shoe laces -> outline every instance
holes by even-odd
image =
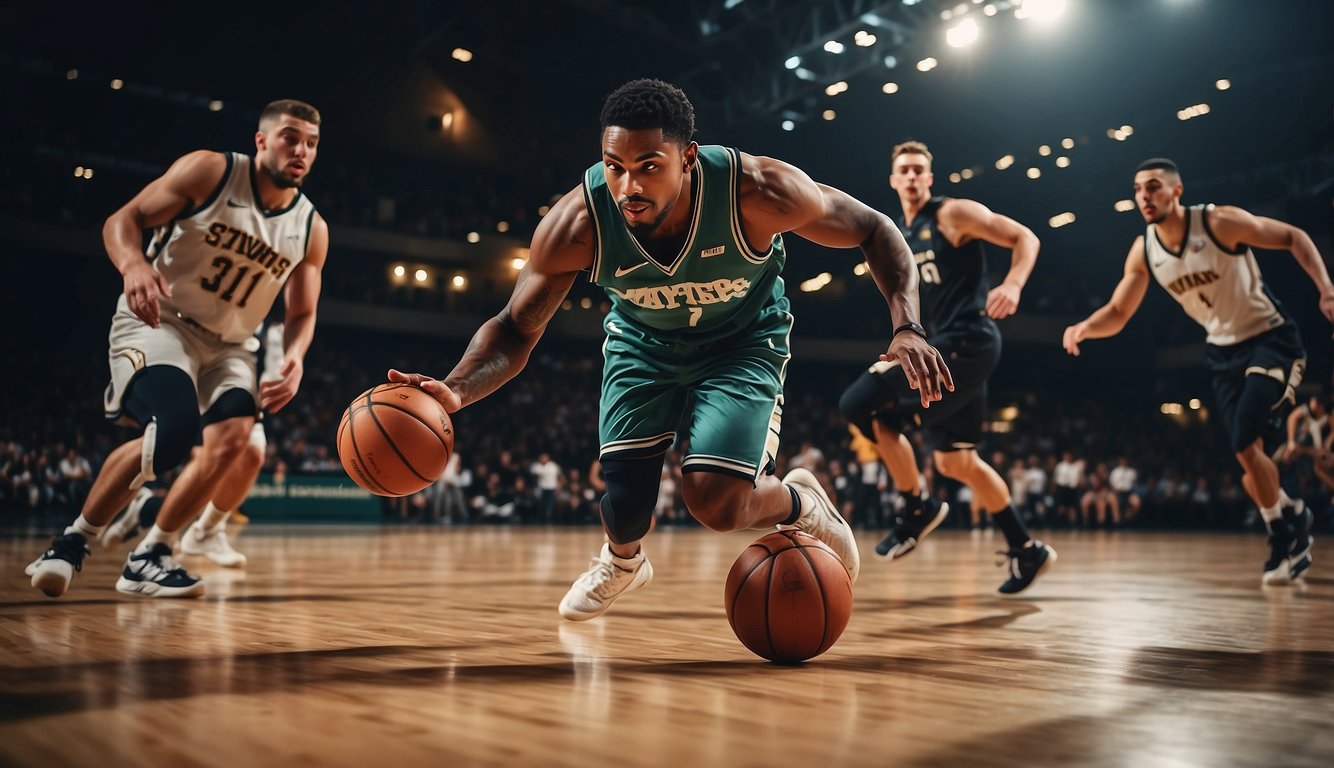
[[[590,566],[584,577],[592,593],[600,598],[608,597],[609,589],[614,583],[618,570],[625,571],[608,560],[604,560],[600,557],[594,557],[590,562]]]
[[[148,552],[148,557],[141,560],[143,566],[140,573],[147,576],[153,577],[170,574],[176,572],[185,572],[183,568],[174,561],[169,550],[163,547],[161,552],[156,547]]]
[[[1003,566],[1009,563],[1009,570],[1012,575],[1017,578],[1021,577],[1020,564],[1020,560],[1024,555],[1026,551],[1027,547],[1020,547],[1007,550],[999,550],[995,552],[999,559],[994,563],[998,566]]]
[[[83,557],[91,555],[91,550],[83,536],[75,533],[58,535],[53,538],[52,544],[47,553],[47,558],[61,559],[70,562],[76,571],[81,571]]]

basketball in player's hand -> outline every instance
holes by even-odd
[[[337,434],[338,453],[346,472],[362,488],[380,496],[404,496],[420,491],[435,482],[443,472],[453,450],[454,436],[451,419],[439,402],[416,386],[398,383],[385,383],[364,392],[349,405],[340,422]]]
[[[796,530],[782,530],[762,536],[740,554],[729,572],[725,588],[725,604],[728,620],[739,640],[754,653],[772,661],[789,664],[803,661],[827,651],[844,631],[852,611],[852,584],[846,568],[832,549],[814,537]]]

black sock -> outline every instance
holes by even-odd
[[[792,510],[789,517],[780,524],[785,525],[794,525],[800,517],[801,509],[800,499],[797,490],[788,484],[787,488],[791,495]]]
[[[155,523],[160,509],[163,503],[163,497],[154,495],[143,504],[139,512],[139,519],[140,527],[147,529],[152,527]]]
[[[1031,538],[1026,531],[1012,505],[1007,505],[1005,508],[991,515],[993,520],[1003,533],[1007,541],[1008,546],[1012,549],[1018,549],[1024,546]]]
[[[900,491],[905,503],[903,514],[905,518],[909,517],[920,516],[923,511],[923,500],[919,492],[910,494]]]

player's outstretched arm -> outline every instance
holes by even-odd
[[[164,278],[150,267],[144,256],[142,232],[167,223],[209,197],[221,182],[227,166],[226,156],[218,152],[196,151],[179,158],[163,175],[149,184],[107,219],[103,228],[104,245],[109,258],[124,279],[124,289],[129,309],[142,320],[153,327],[158,327],[160,320],[159,297],[170,297],[170,290]]]
[[[872,274],[888,305],[895,329],[919,322],[917,274],[912,255],[901,233],[889,218],[836,188],[815,183],[800,169],[775,159],[749,156],[744,157],[741,207],[747,236],[765,243],[776,233],[793,232],[820,245],[839,248],[860,247]],[[919,391],[924,408],[941,397],[943,387],[953,391],[953,381],[941,354],[920,335],[908,330],[894,335],[882,359],[899,361],[911,386]]]
[[[1086,339],[1106,338],[1118,334],[1138,309],[1145,295],[1150,278],[1145,261],[1144,239],[1141,235],[1133,243],[1125,262],[1124,274],[1114,290],[1112,297],[1107,304],[1092,313],[1088,318],[1065,329],[1063,336],[1063,346],[1068,353],[1075,356],[1080,355],[1079,344]]]
[[[944,227],[961,234],[968,239],[978,239],[1011,250],[1011,266],[1003,281],[987,293],[986,314],[995,320],[1009,317],[1017,311],[1022,291],[1034,268],[1040,247],[1040,241],[1031,229],[1006,216],[993,212],[980,202],[964,199],[951,199],[941,206],[938,217]]]
[[[262,383],[260,387],[260,406],[267,411],[275,413],[282,409],[298,392],[304,372],[304,357],[312,343],[316,324],[316,313],[322,282],[322,270],[327,258],[329,238],[327,223],[319,214],[315,214],[306,256],[295,267],[284,288],[284,356],[279,379]]]
[[[1288,250],[1311,279],[1319,292],[1319,310],[1329,322],[1334,323],[1334,287],[1320,253],[1307,233],[1302,229],[1278,220],[1254,215],[1243,209],[1231,206],[1221,206],[1209,211],[1209,223],[1214,234],[1225,248],[1236,250],[1243,244],[1266,249]]]
[[[508,303],[498,315],[485,322],[475,334],[460,361],[442,382],[420,374],[408,374],[390,369],[389,380],[416,384],[439,400],[449,413],[489,395],[522,370],[535,346],[581,270],[591,267],[594,253],[594,233],[580,187],[565,195],[539,224],[532,241],[529,260],[520,273]]]

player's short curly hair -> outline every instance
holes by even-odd
[[[660,128],[665,139],[684,145],[690,142],[695,130],[693,106],[680,88],[658,79],[639,79],[625,83],[606,97],[601,112],[600,119],[602,130],[612,126],[633,130]]]

